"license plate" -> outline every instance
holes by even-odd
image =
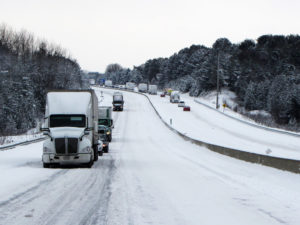
[[[70,160],[70,156],[63,156],[63,160]]]

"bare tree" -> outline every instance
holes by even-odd
[[[109,64],[106,68],[106,69],[105,73],[109,73],[116,72],[122,70],[122,66],[119,64],[115,63],[113,64]]]

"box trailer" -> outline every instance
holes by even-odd
[[[108,87],[112,87],[113,85],[112,80],[106,80],[105,82],[105,86]]]
[[[178,91],[172,91],[170,97],[170,102],[173,103],[179,103],[180,99],[180,95]]]
[[[114,92],[113,95],[113,103],[112,101],[113,107],[113,111],[123,111],[124,102],[123,95],[121,92]]]
[[[157,85],[149,85],[149,88],[148,93],[153,95],[157,95]]]
[[[138,91],[140,92],[147,93],[148,87],[146,83],[140,83],[138,86]]]

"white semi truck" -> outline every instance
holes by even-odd
[[[114,92],[113,95],[113,103],[112,101],[113,107],[113,111],[123,111],[124,101],[123,94],[120,92]]]
[[[172,91],[170,97],[170,102],[173,103],[179,103],[180,99],[180,95],[178,91]]]
[[[148,87],[146,83],[140,83],[138,86],[138,91],[140,92],[147,93],[148,89]]]
[[[105,80],[105,86],[108,87],[112,87],[113,85],[112,80]]]
[[[135,86],[135,83],[131,82],[126,82],[125,87],[126,89],[130,90],[134,90]]]
[[[98,148],[102,147],[102,143],[98,139],[98,100],[94,90],[57,90],[53,91],[49,91],[46,97],[45,120],[42,130],[45,135],[49,136],[49,139],[45,140],[43,146],[43,153],[42,157],[43,165],[46,168],[56,164],[83,164],[88,167],[92,166],[94,161],[98,161]]]
[[[157,85],[149,85],[149,88],[148,93],[153,95],[157,95]]]

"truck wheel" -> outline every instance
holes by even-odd
[[[98,161],[98,155],[97,152],[98,154],[97,146],[95,146],[94,149],[94,161]]]
[[[112,140],[112,135],[110,134],[108,138],[109,142],[113,141]]]
[[[103,150],[99,152],[98,151],[99,156],[103,156]]]
[[[43,163],[43,168],[50,168],[50,163]]]
[[[104,148],[103,149],[104,153],[108,153],[109,151],[109,146],[108,145]]]
[[[84,164],[84,167],[89,168],[91,168],[93,166],[94,160],[90,159],[92,160],[88,163]]]

